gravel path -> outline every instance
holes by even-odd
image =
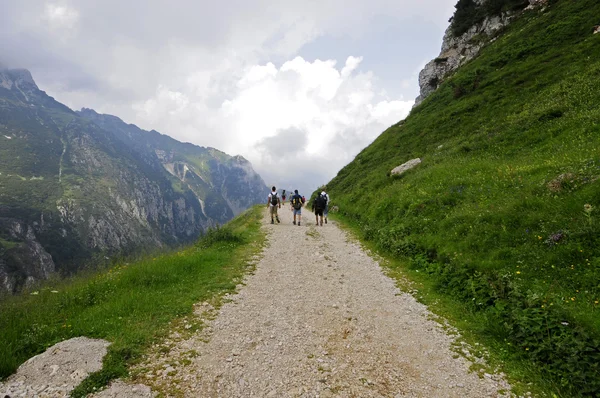
[[[411,296],[398,290],[393,280],[385,276],[378,264],[333,223],[316,228],[313,214],[306,211],[302,226],[294,226],[288,206],[280,210],[281,224],[271,225],[265,212],[264,226],[269,234],[269,245],[258,262],[255,273],[246,279],[245,286],[215,313],[216,317],[202,333],[183,338],[176,332],[167,342],[168,350],[158,350],[142,367],[154,369],[146,382],[168,394],[197,397],[497,397],[499,390],[511,389],[501,376],[485,374],[485,378],[468,371],[470,363],[451,350],[452,338],[446,334],[440,325],[430,319],[430,313]],[[199,317],[208,318],[207,304],[198,308]]]

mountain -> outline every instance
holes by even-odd
[[[600,65],[599,2],[595,0],[505,1],[459,0],[440,55],[423,70],[421,101],[407,118],[388,128],[327,184],[328,192],[341,217],[358,228],[363,238],[403,266],[399,273],[411,276],[419,286],[430,287],[446,301],[451,302],[478,323],[469,332],[481,335],[501,361],[514,360],[508,369],[529,369],[527,376],[541,381],[555,396],[600,396],[600,237]],[[413,168],[399,175],[391,170],[412,160]],[[523,379],[517,370],[512,376]]]
[[[105,256],[178,245],[196,240],[208,227],[224,223],[251,205],[263,202],[269,190],[247,160],[240,156],[230,156],[218,150],[180,142],[154,131],[145,131],[114,116],[101,115],[90,109],[75,112],[40,90],[27,70],[0,70],[0,289],[14,292],[38,280],[45,279],[57,273],[67,275],[96,263]]]

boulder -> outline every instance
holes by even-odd
[[[30,397],[37,396],[43,397],[68,396],[73,389],[91,373],[102,369],[102,361],[110,344],[108,341],[83,337],[78,337],[60,342],[49,348],[43,353],[31,358],[20,366],[15,374],[9,377],[4,383],[0,383],[0,396]]]
[[[391,170],[391,175],[398,175],[402,174],[408,170],[409,170],[415,167],[421,163],[421,159],[419,158],[415,158]]]

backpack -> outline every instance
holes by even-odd
[[[315,208],[320,210],[325,209],[327,201],[327,198],[323,195],[319,194],[315,199],[314,204],[315,204]]]
[[[271,205],[276,206],[278,204],[279,200],[277,194],[278,193],[272,193],[271,196]]]
[[[302,203],[301,198],[299,195],[295,195],[292,199],[292,205],[294,209],[298,210],[302,207]]]

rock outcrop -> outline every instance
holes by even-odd
[[[49,348],[43,353],[31,358],[20,366],[15,374],[8,378],[5,383],[0,383],[0,396],[19,397],[65,397],[91,373],[98,371],[102,368],[102,361],[107,352],[110,343],[103,340],[78,337],[60,342]]]
[[[419,74],[420,95],[415,99],[415,107],[419,104],[427,97],[437,89],[444,80],[448,76],[462,65],[476,57],[481,49],[501,32],[503,28],[509,24],[514,14],[509,12],[498,15],[486,17],[483,21],[472,26],[464,33],[457,37],[454,35],[451,24],[447,29],[444,35],[442,46],[439,56],[429,62]],[[529,4],[528,9],[536,8],[547,4],[548,0],[529,0]],[[477,0],[474,2],[481,6],[488,0]]]

